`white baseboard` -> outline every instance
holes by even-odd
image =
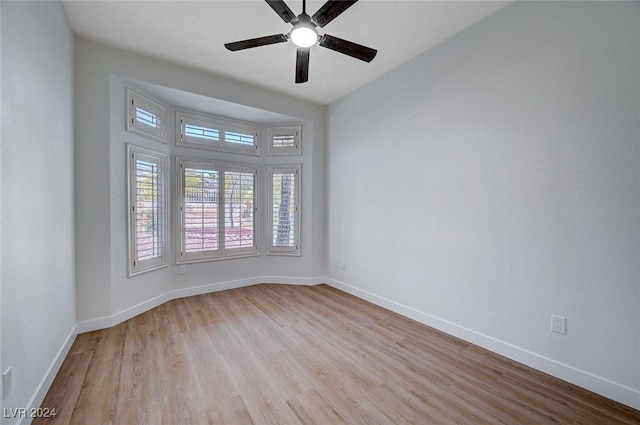
[[[27,413],[40,407],[45,397],[64,361],[78,333],[77,330],[77,325],[74,325],[63,344],[56,355],[44,376],[39,384],[26,409]],[[18,425],[27,425],[31,424],[32,420],[28,415],[18,422]]]
[[[640,410],[640,391],[611,381],[587,372],[545,357],[535,353],[447,321],[402,304],[327,277],[324,282],[335,288],[412,319],[506,357],[510,359],[586,389],[636,409]]]
[[[82,333],[109,328],[125,321],[174,299],[231,289],[261,284],[271,283],[278,284],[311,285],[324,283],[326,279],[324,277],[316,278],[290,277],[280,276],[263,276],[185,288],[174,289],[138,304],[125,309],[110,316],[82,321],[77,323],[77,334]]]

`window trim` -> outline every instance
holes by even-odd
[[[288,126],[272,126],[267,128],[267,137],[268,141],[267,146],[267,156],[273,156],[296,155],[301,155],[302,125],[290,125]],[[294,146],[279,147],[274,145],[274,138],[277,136],[293,136],[294,140]]]
[[[185,264],[256,256],[260,255],[259,245],[260,225],[259,173],[258,166],[244,163],[238,163],[200,158],[195,158],[176,156],[175,164],[176,170],[176,214],[175,224],[176,246],[176,264]],[[204,169],[218,172],[218,198],[217,202],[218,210],[217,224],[218,232],[218,248],[214,250],[186,253],[185,245],[184,206],[185,202],[184,171],[187,167]],[[225,202],[226,198],[225,181],[227,172],[253,173],[253,245],[249,247],[229,248],[225,246],[225,233],[226,229],[225,222]]]
[[[268,203],[267,212],[268,210],[268,230],[267,228],[268,236],[267,238],[268,242],[267,255],[296,256],[300,256],[300,240],[301,218],[300,210],[301,200],[301,164],[289,164],[287,165],[271,165],[267,166]],[[290,247],[276,246],[273,244],[274,236],[273,228],[274,226],[273,181],[274,174],[285,174],[290,173],[294,174],[294,204],[295,212],[294,219],[295,223],[294,228],[294,245]]]
[[[149,138],[156,141],[167,144],[166,135],[167,111],[166,107],[140,94],[129,88],[126,88],[127,111],[126,130],[129,132]],[[151,113],[159,118],[159,128],[153,128],[148,125],[140,123],[136,118],[136,111],[138,107]]]
[[[169,214],[168,155],[163,153],[133,145],[128,143],[126,147],[127,213],[127,269],[128,277],[131,277],[168,266],[168,240],[169,234],[168,230]],[[137,256],[136,215],[137,202],[136,193],[136,177],[138,159],[157,164],[160,168],[160,176],[162,199],[160,205],[162,213],[160,230],[161,234],[161,255],[148,259],[139,260]]]
[[[255,156],[260,156],[260,127],[246,122],[230,120],[220,117],[188,111],[180,110],[176,110],[176,146],[248,155]],[[208,142],[199,138],[187,136],[184,127],[191,122],[199,126],[210,128],[218,131],[219,137],[217,141],[212,141]],[[253,136],[253,145],[245,145],[227,141],[226,133],[239,133]]]

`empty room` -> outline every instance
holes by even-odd
[[[223,1],[0,1],[1,87],[0,214],[0,371],[2,375],[1,424],[320,424],[640,424],[640,1],[555,1],[249,0]]]

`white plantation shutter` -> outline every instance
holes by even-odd
[[[185,138],[191,138],[200,139],[211,142],[216,142],[220,140],[219,130],[212,128],[203,126],[199,126],[194,124],[184,124],[184,134]]]
[[[160,142],[166,143],[165,133],[166,121],[166,108],[162,105],[130,89],[126,89],[127,105],[127,131],[153,139]]]
[[[270,206],[269,210],[270,218],[269,222],[270,238],[269,254],[290,255],[300,255],[299,240],[300,216],[299,210],[300,200],[300,164],[290,166],[269,166],[269,186]]]
[[[255,194],[257,171],[254,167],[239,167],[220,162],[204,160],[193,161],[177,158],[178,177],[179,217],[178,263],[187,263],[258,254],[255,238],[256,233],[256,219]]]
[[[128,249],[129,254],[128,265],[129,276],[166,266],[167,262],[166,250],[167,216],[166,155],[127,144],[128,184],[128,232],[129,236]]]
[[[231,131],[225,131],[225,136],[224,141],[228,144],[234,144],[248,146],[253,147],[256,141],[257,133],[253,134],[246,133],[242,133]]]
[[[179,174],[179,195],[180,234],[178,252],[178,262],[200,261],[220,256],[220,221],[219,217],[220,169],[214,164],[207,162],[179,161],[177,169]]]
[[[272,136],[272,146],[275,148],[291,148],[296,146],[296,134],[277,134]]]
[[[134,210],[136,225],[135,229],[136,237],[136,253],[138,260],[142,260],[163,256],[163,236],[161,231],[162,221],[162,187],[161,180],[162,174],[160,165],[156,163],[139,159],[135,159],[136,174],[135,183],[136,191],[135,195],[136,199]]]
[[[272,156],[281,155],[301,155],[301,136],[302,128],[300,125],[295,126],[268,127],[268,155]]]
[[[254,250],[256,247],[254,236],[256,234],[255,223],[255,187],[256,175],[253,170],[229,170],[224,173],[225,186],[224,213],[225,250],[233,250],[238,252],[241,250]]]
[[[138,105],[134,105],[135,117],[135,121],[150,127],[155,130],[161,128],[162,121],[160,116]]]
[[[215,251],[219,250],[219,172],[212,168],[198,168],[186,166],[182,170],[184,177],[183,220],[184,238],[183,250],[185,254],[197,252]]]
[[[249,124],[207,115],[181,111],[176,111],[176,144],[179,146],[259,156],[259,146],[259,127]]]

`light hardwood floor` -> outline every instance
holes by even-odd
[[[33,423],[94,425],[173,424],[474,424],[640,424],[640,412],[574,386],[390,312],[325,285],[312,287],[271,285],[260,285],[171,301],[115,327],[78,336],[41,407],[57,409],[56,419],[36,419]]]

